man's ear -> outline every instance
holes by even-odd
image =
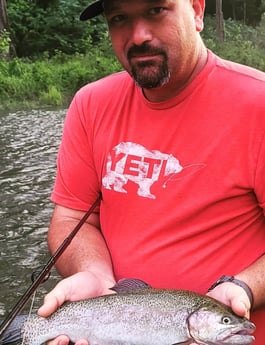
[[[192,4],[194,11],[194,17],[196,26],[196,30],[199,32],[201,32],[203,29],[204,25],[203,21],[205,8],[205,0],[193,0],[192,3],[194,4]]]

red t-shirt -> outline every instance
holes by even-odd
[[[192,83],[173,99],[159,103],[150,103],[144,97],[141,90],[126,72],[118,73],[85,86],[75,96],[68,112],[58,159],[58,173],[52,197],[53,201],[66,207],[87,210],[101,191],[103,198],[100,209],[102,231],[111,254],[116,278],[130,277],[142,279],[154,287],[189,289],[205,294],[211,284],[222,275],[236,275],[265,253],[265,219],[264,215],[265,201],[265,75],[253,69],[220,59],[210,52],[207,65]],[[255,345],[263,345],[265,332],[265,309],[251,315],[257,326]]]

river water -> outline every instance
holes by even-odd
[[[57,152],[60,141],[63,123],[65,115],[65,110],[35,110],[33,111],[23,111],[0,114],[0,240],[0,317],[3,318],[14,306],[30,285],[32,272],[45,264],[50,256],[46,242],[47,231],[53,207],[49,197],[55,177],[56,159]],[[58,281],[59,277],[53,269],[50,279],[39,288],[33,307],[39,307],[45,293]],[[24,309],[29,308],[29,302]]]

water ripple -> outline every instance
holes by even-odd
[[[50,201],[50,194],[55,177],[56,157],[60,141],[65,110],[53,111],[34,110],[29,112],[23,111],[0,115],[0,222],[1,226],[0,237],[0,281],[1,285],[0,306],[0,315],[4,315],[12,306],[17,297],[24,293],[26,288],[30,283],[30,276],[33,270],[44,264],[49,256],[46,241],[46,236],[52,209],[52,205]]]

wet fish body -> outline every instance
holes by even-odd
[[[36,315],[28,317],[19,316],[5,332],[0,340],[3,345],[22,337],[25,345],[39,345],[61,334],[65,334],[74,342],[80,339],[87,339],[91,345],[158,345],[187,344],[191,343],[217,345],[249,345],[255,340],[252,334],[255,329],[254,324],[244,318],[236,316],[229,308],[209,297],[188,291],[176,290],[164,290],[145,288],[93,298],[84,301],[68,303],[64,305],[48,318],[42,318]],[[116,291],[121,292],[120,288],[121,284]]]

